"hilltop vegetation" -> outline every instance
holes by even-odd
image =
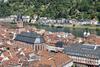
[[[45,16],[53,18],[69,18],[84,19],[91,19],[95,18],[99,20],[100,22],[100,0],[9,0],[5,2],[3,1],[5,0],[0,0],[0,17],[8,16],[13,14],[17,14],[19,13],[23,15],[27,15],[34,16],[32,15],[36,14],[40,16]]]

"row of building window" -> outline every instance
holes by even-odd
[[[91,59],[79,57],[75,57],[71,56],[75,62],[77,62],[89,64],[97,65],[98,64],[98,60],[94,59]]]

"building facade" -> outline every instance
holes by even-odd
[[[70,58],[72,58],[74,62],[83,64],[88,66],[89,67],[99,67],[100,63],[100,53],[99,55],[100,51],[100,46],[88,44],[84,44],[82,45],[72,45],[65,47],[64,51],[68,56],[69,54]]]

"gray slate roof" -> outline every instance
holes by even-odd
[[[59,41],[54,45],[57,47],[58,47],[62,48],[64,44],[64,43],[65,42]]]
[[[44,38],[40,35],[34,32],[24,32],[20,34],[18,34],[16,35],[15,40],[18,41],[25,42],[31,44],[40,44],[44,42]]]
[[[90,45],[92,46],[88,45],[84,45],[74,44],[76,45],[72,45],[64,47],[64,53],[72,56],[82,57],[94,59],[100,59],[100,46],[94,47],[96,46]]]

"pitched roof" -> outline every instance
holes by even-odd
[[[90,34],[92,35],[88,36],[89,37],[85,40],[90,43],[96,43],[94,44],[99,45],[100,43],[100,36],[96,36],[95,34]]]
[[[15,38],[16,41],[20,41],[32,44],[39,44],[44,42],[44,38],[40,35],[34,32],[24,32],[20,34],[17,34]]]
[[[73,56],[84,57],[89,58],[100,59],[100,46],[91,45],[87,44],[89,45],[86,44],[82,45],[76,44],[74,45],[70,45],[65,47],[64,52],[69,55]]]
[[[65,42],[59,41],[54,45],[57,47],[63,47],[64,43]]]
[[[61,67],[66,64],[67,64],[72,61],[66,54],[60,53],[53,53],[46,51],[41,51],[37,54],[41,56],[41,57],[40,61],[36,63],[37,67],[39,66],[37,65],[48,65],[50,67],[59,67],[57,66]]]

